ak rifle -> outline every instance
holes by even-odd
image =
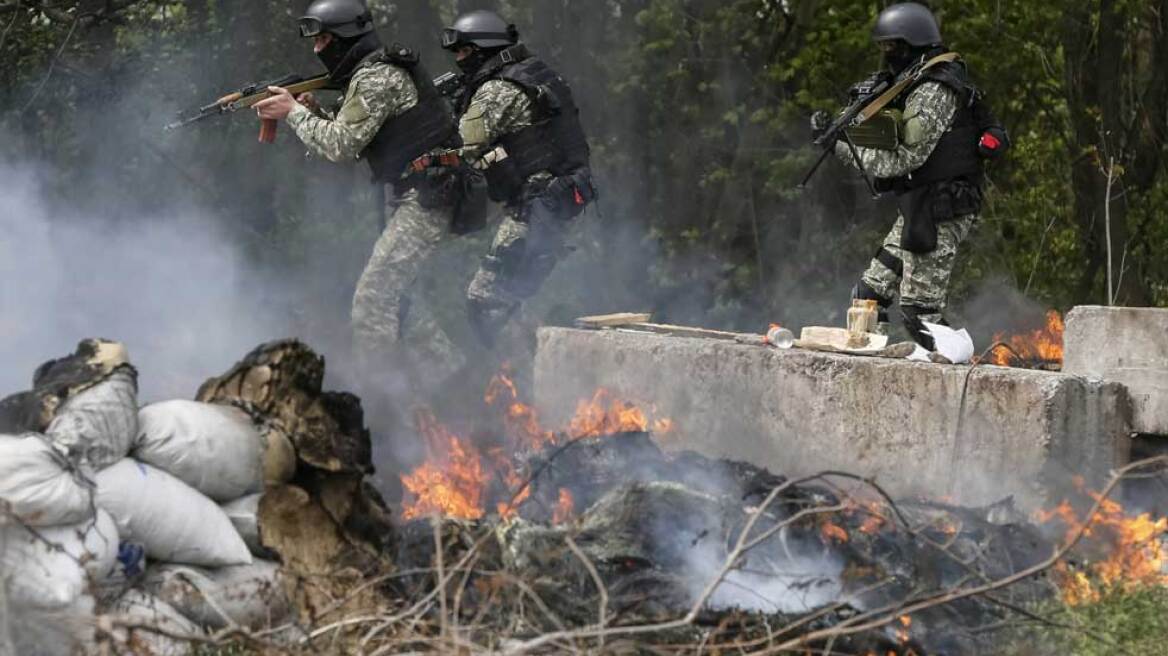
[[[164,128],[168,131],[176,129],[213,117],[233,113],[252,107],[256,104],[272,96],[268,88],[274,86],[287,89],[294,97],[307,92],[328,88],[333,84],[328,74],[306,79],[298,75],[289,75],[271,81],[250,84],[225,95],[211,103],[185,115],[180,115],[179,119]],[[261,124],[259,140],[262,143],[274,143],[279,122],[273,120],[263,120]]]

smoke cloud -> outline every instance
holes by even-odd
[[[139,372],[143,401],[192,396],[202,380],[223,370],[259,343],[289,334],[289,322],[280,309],[281,293],[277,285],[250,266],[242,252],[216,227],[216,223],[196,208],[175,209],[155,216],[93,216],[79,209],[67,215],[54,215],[37,171],[10,167],[0,168],[0,358],[0,393],[7,394],[30,387],[32,371],[43,361],[66,354],[84,337],[104,337],[125,343]]]

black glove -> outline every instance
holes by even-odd
[[[818,110],[812,114],[810,118],[811,135],[812,141],[818,141],[825,133],[832,121],[829,112],[822,110]]]

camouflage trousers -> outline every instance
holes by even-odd
[[[525,300],[535,295],[548,277],[565,251],[565,243],[571,216],[566,214],[556,200],[537,196],[519,206],[507,209],[489,251],[482,261],[467,291],[469,319],[478,336],[486,345],[491,346],[498,334]]]
[[[913,253],[900,248],[901,237],[904,226],[904,218],[900,216],[883,242],[881,253],[872,261],[862,277],[862,283],[878,295],[881,306],[885,308],[898,298],[903,311],[910,307],[918,319],[935,323],[942,320],[948,297],[948,288],[960,245],[972,230],[977,220],[977,215],[967,215],[937,224],[937,248],[929,253]]]
[[[391,365],[400,366],[405,345],[406,313],[413,315],[415,339],[410,338],[408,347],[420,358],[430,358],[432,365],[442,370],[457,368],[457,361],[443,365],[442,361],[459,358],[453,343],[435,321],[424,303],[411,303],[410,290],[424,265],[440,244],[453,236],[450,230],[452,211],[451,207],[425,208],[420,204],[417,190],[411,190],[396,199],[387,189],[387,223],[360,278],[354,295],[351,316],[354,341],[354,354],[360,366],[368,370]]]

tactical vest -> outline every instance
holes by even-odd
[[[888,106],[903,111],[909,95],[923,83],[931,81],[945,85],[957,94],[958,106],[949,129],[943,134],[930,156],[922,166],[905,176],[887,181],[894,190],[902,193],[938,182],[957,179],[962,179],[980,187],[984,160],[978,151],[978,142],[986,127],[979,118],[980,94],[970,81],[965,66],[958,62],[940,64],[929,69],[919,81],[909,87]]]
[[[492,147],[502,146],[509,156],[487,169],[486,174],[492,198],[497,201],[513,200],[522,190],[528,177],[544,170],[557,177],[567,176],[589,166],[590,151],[572,92],[564,79],[520,44],[506,49],[490,61],[472,78],[461,109],[464,114],[478,88],[489,80],[504,80],[518,85],[531,100],[534,122],[530,127],[502,136]]]
[[[431,150],[442,147],[453,148],[459,145],[457,128],[448,106],[433,84],[416,54],[398,45],[390,49],[383,49],[367,57],[357,69],[373,64],[386,63],[403,68],[408,72],[417,90],[417,104],[403,113],[386,120],[372,140],[359,156],[370,165],[374,182],[398,182],[411,161]]]

